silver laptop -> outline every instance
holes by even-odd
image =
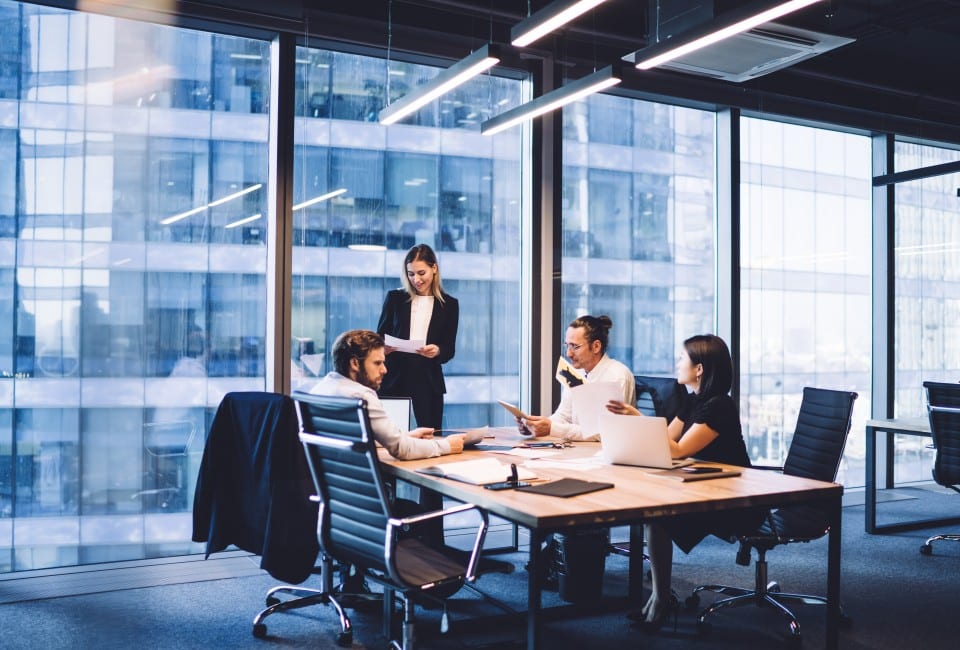
[[[685,466],[691,464],[692,460],[675,460],[671,458],[666,419],[659,417],[622,415],[605,412],[600,415],[601,456],[607,463],[666,469]]]

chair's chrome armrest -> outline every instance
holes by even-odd
[[[395,518],[390,518],[390,524],[396,527],[418,524],[424,521],[459,513],[475,509],[480,511],[485,518],[487,513],[479,509],[479,507],[473,504],[462,504],[447,509],[427,512],[414,515],[399,519]]]
[[[751,465],[751,469],[757,469],[769,471],[776,471],[783,472],[783,466],[761,465],[755,465]]]
[[[475,504],[462,504],[447,509],[429,512],[402,518],[390,518],[387,523],[387,540],[395,540],[394,531],[404,526],[413,525],[429,520],[469,511],[476,510],[482,520],[478,526],[465,575],[467,581],[472,582],[476,580],[476,570],[489,522],[488,513]]]

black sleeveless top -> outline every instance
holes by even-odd
[[[717,462],[746,467],[751,466],[744,441],[736,402],[728,395],[721,395],[705,398],[692,394],[689,399],[684,401],[676,417],[683,422],[683,434],[695,423],[705,424],[718,433],[719,435],[708,445],[694,456],[699,460]]]

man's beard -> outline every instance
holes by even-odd
[[[357,379],[358,383],[375,391],[379,389],[381,382],[375,380],[367,374],[365,369],[361,368]]]

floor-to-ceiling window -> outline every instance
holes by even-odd
[[[294,387],[306,387],[333,367],[328,353],[337,335],[350,328],[375,329],[386,291],[400,286],[404,255],[413,244],[426,243],[437,252],[445,290],[459,300],[460,316],[455,358],[446,364],[445,426],[475,426],[506,422],[507,415],[494,400],[517,400],[520,358],[520,210],[521,128],[516,128],[491,138],[480,134],[476,124],[489,117],[491,108],[518,104],[522,82],[489,75],[479,76],[399,124],[387,127],[377,123],[388,85],[393,98],[436,74],[441,68],[305,47],[297,51],[297,83],[294,196],[294,255],[292,316]]]
[[[672,375],[680,343],[691,335],[715,330],[715,115],[710,112],[606,95],[596,95],[565,108],[563,124],[562,264],[563,270],[561,328],[581,314],[608,314],[615,323],[610,333],[610,354],[639,374]]]
[[[751,460],[777,465],[786,457],[804,386],[858,391],[853,424],[838,479],[849,485],[863,485],[863,423],[870,415],[871,325],[871,145],[869,137],[760,119],[742,119],[741,160],[741,303],[740,414]]]
[[[196,473],[211,412],[228,389],[264,389],[266,243],[260,227],[238,223],[267,210],[269,42],[0,0],[0,156],[0,400],[0,571],[6,571],[178,554],[192,550],[190,513]]]
[[[921,383],[928,380],[950,382],[960,381],[960,231],[960,173],[950,173],[899,183],[894,186],[895,234],[894,250],[895,322],[894,344],[895,366],[895,416],[900,417],[925,416],[926,397]],[[898,141],[895,146],[895,167],[898,172],[917,170],[960,160],[960,150]],[[897,480],[929,480],[933,453],[925,448],[926,440],[903,436],[896,438]]]

